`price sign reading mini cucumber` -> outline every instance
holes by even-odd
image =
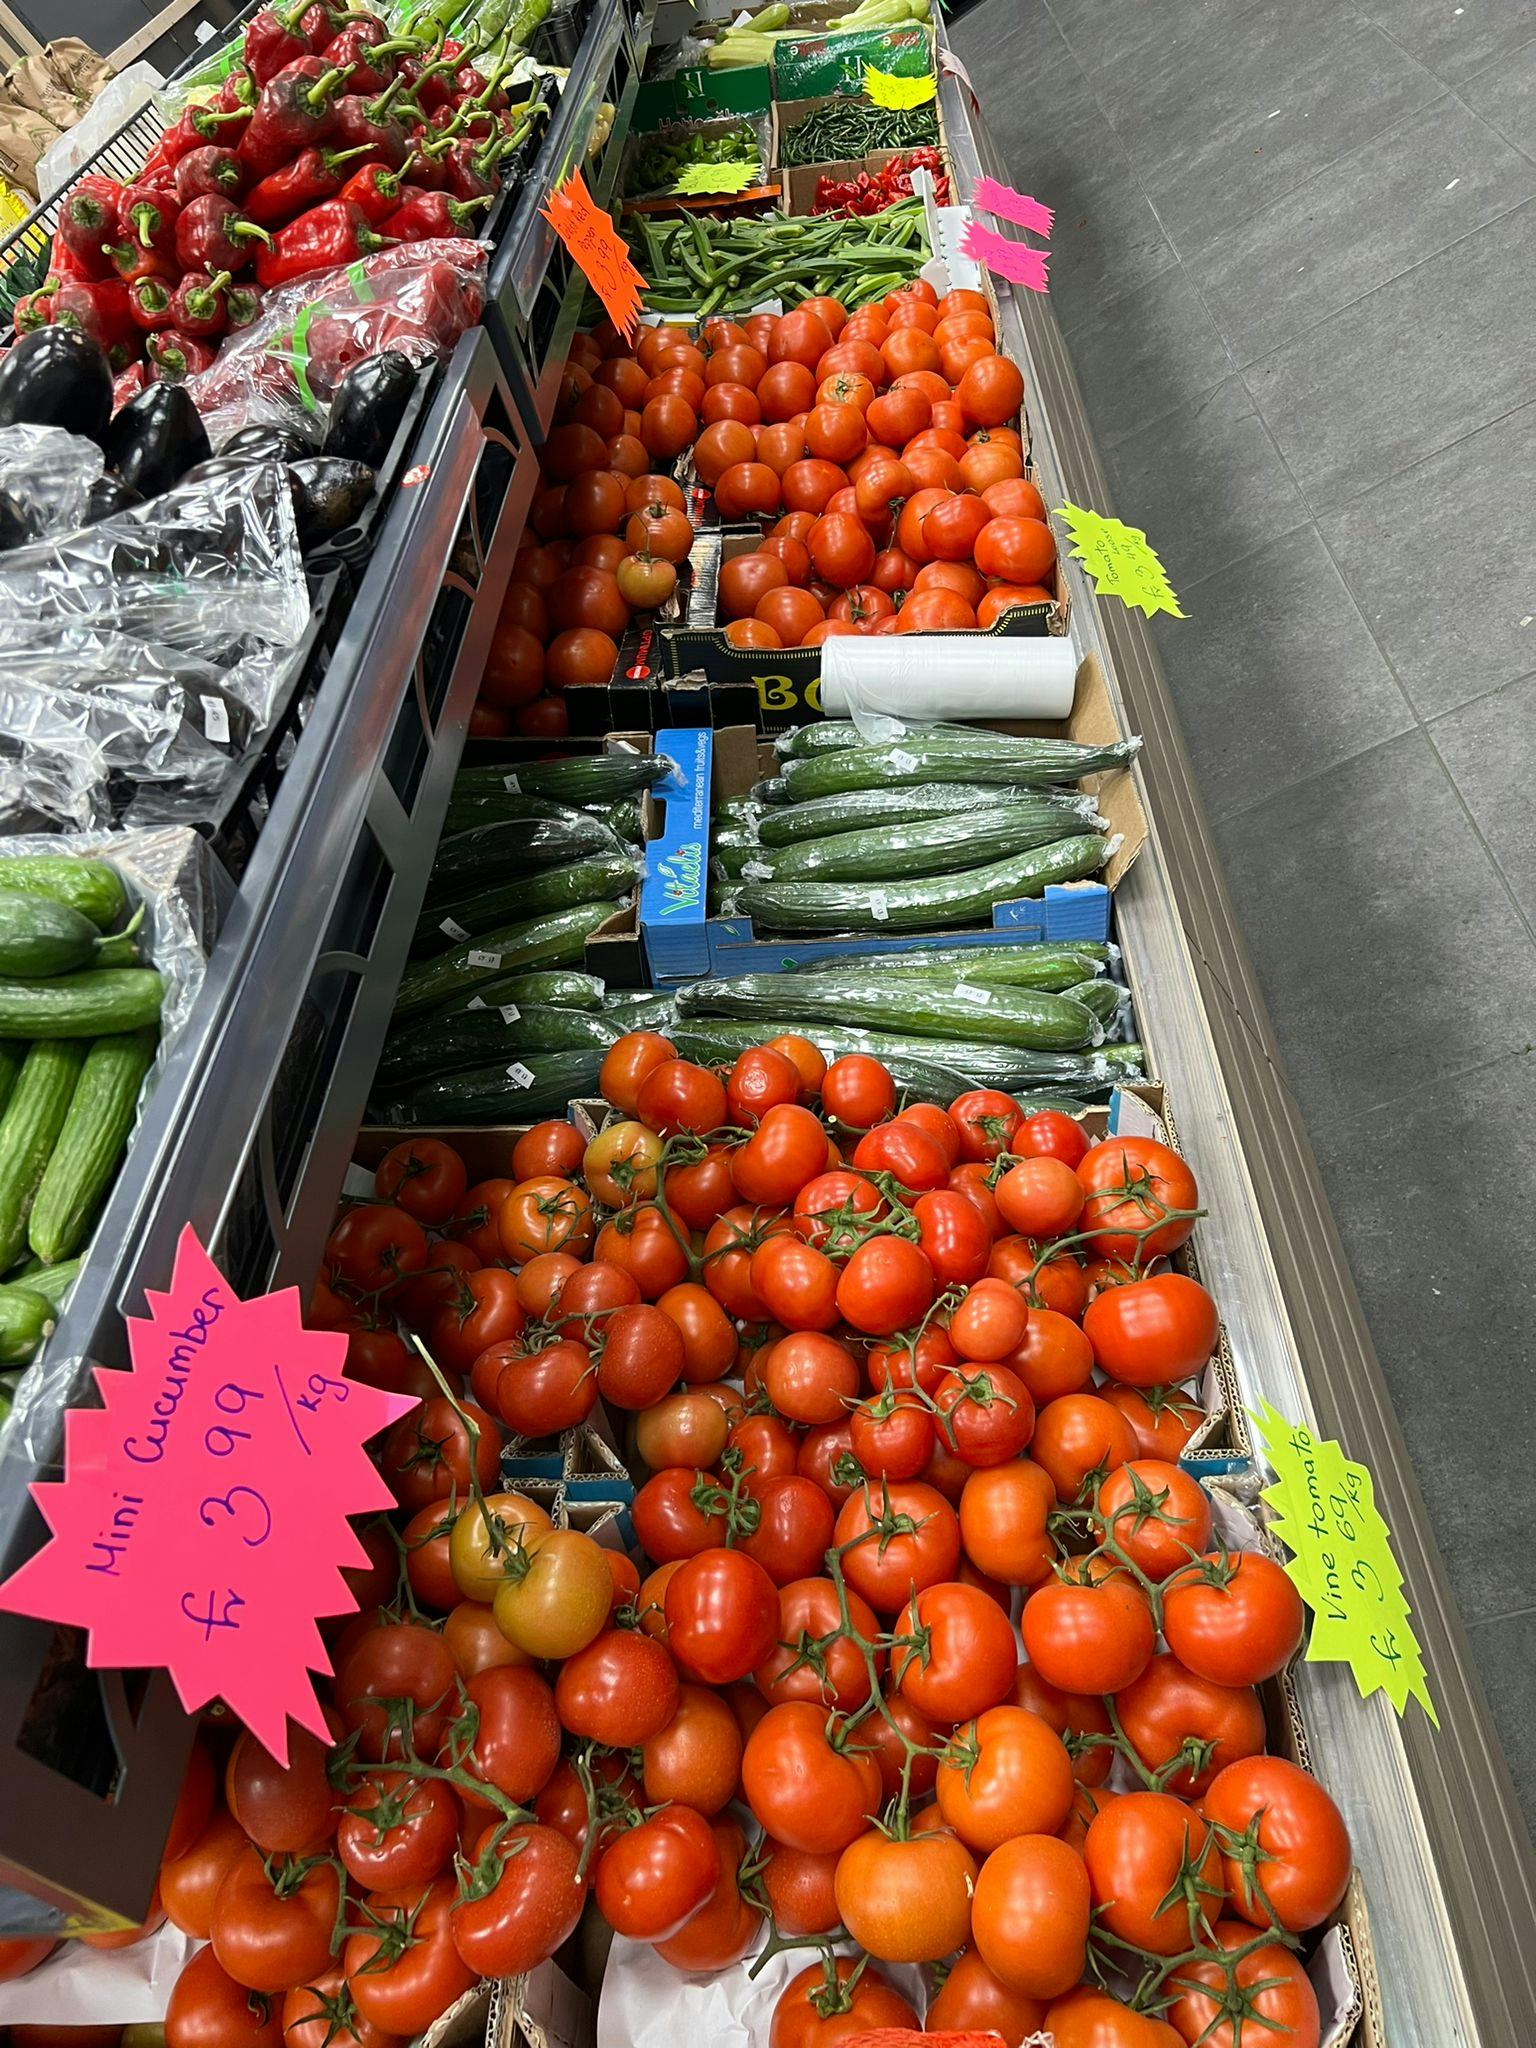
[[[1149,617],[1158,611],[1185,618],[1159,559],[1143,532],[1119,521],[1068,503],[1056,509],[1072,537],[1071,555],[1080,560],[1100,595],[1115,595]]]
[[[597,205],[578,170],[551,196],[549,205],[541,210],[591,284],[616,327],[625,334],[632,333],[639,319],[640,295],[646,286],[609,214]]]
[[[242,1302],[189,1228],[182,1232],[169,1290],[148,1294],[149,1318],[128,1320],[133,1370],[96,1370],[103,1406],[66,1413],[64,1480],[30,1488],[52,1536],[0,1589],[0,1608],[88,1630],[91,1667],[165,1666],[189,1712],[220,1696],[279,1762],[287,1762],[289,1719],[330,1740],[310,1672],[332,1670],[315,1621],[357,1606],[341,1572],[368,1560],[346,1517],[393,1505],[392,1494],[363,1448],[369,1438],[415,1405],[414,1397],[390,1394],[344,1377],[345,1334],[304,1330],[297,1288]]]
[[[909,110],[931,102],[936,96],[936,80],[932,74],[915,77],[897,77],[867,64],[864,73],[864,95],[878,106],[895,110]]]
[[[1305,1656],[1308,1661],[1349,1663],[1363,1698],[1384,1689],[1400,1716],[1410,1696],[1417,1698],[1434,1726],[1438,1724],[1389,1532],[1375,1504],[1372,1477],[1365,1467],[1347,1459],[1339,1445],[1285,1419],[1265,1403],[1254,1418],[1277,1479],[1262,1496],[1276,1510],[1275,1532],[1294,1555],[1286,1569],[1315,1617]]]

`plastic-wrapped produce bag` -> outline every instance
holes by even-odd
[[[83,525],[87,520],[91,488],[104,471],[103,451],[91,440],[58,427],[16,424],[0,429],[0,550],[9,549]]]

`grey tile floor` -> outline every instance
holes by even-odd
[[[1159,645],[1233,894],[1529,1820],[1536,1819],[1536,1555],[1527,1538],[1536,1275],[1522,1221],[1536,1178],[1536,356],[1536,12],[1523,0],[1189,0],[980,0],[953,27],[1015,185],[1056,207],[1050,286],[1122,516],[1147,528],[1189,617],[1157,622]]]

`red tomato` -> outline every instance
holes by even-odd
[[[419,1222],[403,1208],[389,1204],[361,1204],[347,1210],[325,1243],[324,1267],[335,1280],[363,1294],[390,1293],[427,1264],[427,1242]]]
[[[949,1169],[941,1144],[919,1125],[901,1118],[868,1131],[855,1148],[852,1164],[865,1173],[890,1172],[902,1187],[919,1193],[945,1186]]]
[[[782,1586],[778,1594],[777,1640],[754,1674],[754,1682],[765,1700],[774,1705],[790,1700],[804,1700],[847,1714],[863,1706],[870,1696],[869,1669],[857,1645],[843,1632],[836,1590],[827,1578],[806,1576]],[[869,1642],[875,1642],[880,1626],[870,1606],[857,1594],[848,1590],[849,1613],[854,1629]],[[884,1661],[884,1651],[874,1652],[877,1675]]]
[[[954,1962],[942,1988],[928,2005],[925,2023],[928,2031],[1000,2036],[1012,2048],[1037,2032],[1045,2022],[1047,2008],[1044,2002],[1008,1988],[995,1976],[975,1949],[966,1947]]]
[[[959,1357],[975,1362],[999,1362],[1009,1357],[1024,1342],[1031,1315],[1017,1289],[999,1279],[978,1279],[950,1318],[949,1335]]]
[[[871,1335],[887,1336],[920,1320],[936,1293],[934,1272],[919,1246],[902,1237],[883,1233],[868,1240],[853,1251],[837,1283],[836,1303],[844,1318],[856,1329]]]
[[[1082,1985],[1049,2005],[1043,2020],[1058,2048],[1183,2048],[1182,2037],[1162,2019],[1135,2011],[1109,1994]]]
[[[924,1648],[897,1649],[892,1652],[892,1672],[897,1689],[920,1712],[936,1722],[953,1723],[972,1719],[1008,1696],[1017,1664],[1017,1641],[1009,1617],[982,1591],[960,1583],[940,1583],[920,1592],[907,1604],[897,1624],[897,1634],[915,1638]]]
[[[734,1154],[731,1170],[742,1201],[774,1208],[789,1205],[806,1183],[826,1166],[827,1138],[814,1114],[797,1104],[779,1104],[769,1110],[748,1142]]]
[[[476,1972],[460,1955],[454,1942],[453,1919],[458,1893],[454,1879],[445,1875],[423,1891],[418,1888],[372,1893],[366,1899],[366,1930],[349,1936],[343,1951],[343,1966],[358,2010],[366,2020],[390,2034],[408,2037],[426,2028],[474,1984]]]
[[[563,1663],[554,1692],[560,1722],[573,1734],[613,1747],[631,1748],[647,1741],[670,1721],[679,1703],[677,1671],[665,1647],[647,1635],[612,1628]]]
[[[1318,2048],[1321,2030],[1317,1997],[1298,1957],[1278,1943],[1268,1943],[1243,1956],[1234,1969],[1224,1962],[1182,1964],[1172,1974],[1168,1988],[1178,1994],[1168,2012],[1177,2037],[1187,2044],[1200,2043],[1202,2048],[1240,2048],[1239,2023],[1243,2043],[1260,2033],[1270,2048]],[[1254,1937],[1246,1921],[1219,1920],[1213,1930],[1215,1941],[1223,1949],[1243,1949]],[[1231,1987],[1241,1996],[1241,2010],[1249,2016],[1244,2024],[1231,2016]]]
[[[1151,1660],[1157,1636],[1146,1598],[1129,1578],[1122,1575],[1106,1578],[1060,1577],[1036,1587],[1025,1603],[1020,1623],[1025,1651],[1042,1678],[1062,1691],[1116,1693],[1136,1680]]]
[[[939,1415],[940,1442],[948,1446],[967,1468],[982,1468],[1000,1465],[1016,1457],[1028,1443],[1035,1424],[1035,1407],[1027,1388],[1005,1366],[993,1364],[970,1371],[958,1370],[939,1384],[934,1396]]]
[[[1031,1447],[1033,1458],[1050,1474],[1062,1502],[1073,1503],[1092,1492],[1102,1476],[1135,1456],[1136,1444],[1128,1422],[1111,1405],[1092,1394],[1066,1394],[1046,1403],[1039,1411]]]
[[[1143,1390],[1110,1382],[1101,1389],[1101,1397],[1117,1408],[1130,1425],[1135,1436],[1138,1455],[1177,1461],[1206,1415],[1204,1409],[1188,1395],[1172,1387],[1154,1387]]]
[[[743,1739],[730,1706],[718,1693],[699,1685],[683,1685],[677,1710],[667,1725],[641,1747],[645,1800],[653,1806],[675,1799],[708,1816],[720,1812],[737,1793]]]
[[[586,1896],[586,1885],[579,1873],[579,1850],[565,1835],[552,1827],[522,1823],[497,1841],[491,1828],[475,1844],[476,1862],[494,1884],[481,1896],[464,1900],[453,1909],[450,1921],[451,1938],[458,1958],[473,1972],[494,1977],[520,1974],[536,1967],[573,1933]]]
[[[1036,1585],[1049,1574],[1056,1552],[1047,1531],[1047,1518],[1058,1507],[1054,1484],[1041,1467],[1025,1457],[970,1472],[965,1481],[959,1508],[960,1528],[966,1554],[981,1571],[1005,1585]]]
[[[240,1985],[266,1995],[282,1992],[322,1975],[330,1963],[330,1942],[340,1897],[337,1866],[328,1860],[287,1868],[285,1858],[270,1876],[262,1853],[253,1845],[236,1852],[215,1897],[210,1925],[210,1944],[221,1968]]]
[[[1023,1111],[1013,1097],[999,1090],[977,1088],[958,1097],[948,1105],[948,1113],[959,1131],[962,1158],[968,1160],[990,1160],[1015,1148],[1014,1139],[1024,1121]]]
[[[1007,1986],[1037,1998],[1055,1998],[1077,1983],[1083,1974],[1091,1906],[1089,1879],[1081,1858],[1055,1837],[1037,1834],[1016,1836],[989,1854],[977,1877],[972,1914],[974,1944],[991,1970]]]
[[[1254,1552],[1231,1555],[1220,1553],[1202,1558],[1197,1569],[1179,1573],[1163,1590],[1163,1627],[1170,1649],[1189,1670],[1222,1686],[1252,1685],[1280,1671],[1301,1644],[1306,1617],[1301,1598],[1288,1574],[1272,1559]]]
[[[377,1170],[374,1183],[382,1201],[395,1204],[424,1225],[441,1225],[452,1216],[467,1187],[467,1177],[461,1157],[445,1142],[428,1138],[415,1138],[391,1148]]]
[[[918,1478],[926,1468],[934,1447],[934,1424],[929,1409],[913,1395],[902,1395],[889,1388],[877,1396],[860,1404],[851,1414],[849,1425],[853,1454],[869,1477],[901,1480]]]
[[[415,1622],[375,1626],[359,1637],[340,1662],[333,1684],[333,1697],[350,1731],[360,1731],[359,1754],[373,1761],[401,1754],[401,1734],[382,1702],[406,1697],[414,1703],[413,1738],[422,1754],[434,1751],[454,1710],[456,1675],[451,1654],[438,1632]]]
[[[774,1343],[763,1366],[763,1383],[776,1411],[794,1421],[814,1426],[839,1422],[860,1386],[856,1361],[846,1347],[822,1331],[797,1331]],[[793,1240],[803,1258],[822,1260],[822,1255]]]
[[[1161,1778],[1165,1790],[1181,1797],[1196,1798],[1205,1792],[1219,1772],[1229,1764],[1258,1753],[1265,1743],[1263,1710],[1252,1687],[1221,1687],[1186,1670],[1172,1654],[1155,1654],[1142,1675],[1116,1697],[1116,1707],[1127,1738],[1143,1765]]]
[[[777,1639],[779,1605],[776,1587],[762,1566],[740,1551],[713,1547],[684,1562],[668,1583],[665,1602],[668,1647],[685,1676],[710,1685],[724,1685],[751,1674],[769,1653]]]
[[[465,1696],[478,1715],[472,1740],[466,1745],[456,1729],[447,1736],[437,1761],[443,1765],[459,1761],[470,1778],[496,1788],[520,1804],[528,1804],[547,1781],[558,1761],[561,1732],[553,1692],[533,1669],[503,1665],[479,1673],[465,1684]],[[492,1801],[466,1788],[462,1795],[468,1807],[492,1807]]]
[[[633,1510],[636,1533],[647,1555],[659,1563],[679,1562],[723,1541],[727,1529],[723,1510],[699,1505],[696,1495],[706,1500],[718,1490],[712,1476],[688,1468],[670,1467],[655,1472],[636,1495]]]
[[[656,1944],[657,1953],[676,1968],[694,1973],[719,1970],[742,1958],[759,1938],[763,1916],[755,1904],[741,1896],[739,1878],[747,1844],[740,1828],[733,1820],[716,1820],[712,1826],[721,1872],[709,1897],[677,1934]]]
[[[845,1928],[864,1951],[881,1959],[906,1963],[935,1961],[959,1947],[968,1933],[976,1866],[969,1850],[946,1830],[915,1831],[904,1840],[872,1828],[848,1847],[839,1863],[834,1885]]]
[[[458,1843],[462,1812],[457,1793],[444,1782],[385,1770],[369,1773],[347,1798],[337,1833],[337,1852],[347,1874],[366,1891],[425,1887],[446,1867]]]
[[[849,1983],[857,1966],[852,1958],[838,1957],[832,1967],[838,1990],[834,1999],[827,1996],[827,1973],[821,1963],[812,1964],[789,1982],[775,2006],[767,2048],[832,2048],[868,2037],[877,2029],[916,2029],[918,2019],[914,2008],[873,1969],[863,1966],[855,1983]]]
[[[164,2021],[166,2048],[283,2048],[282,2004],[254,1997],[223,1970],[211,1948],[201,1949],[189,1958],[171,1990]],[[44,1943],[45,1952],[54,1944]]]
[[[919,1229],[919,1246],[941,1287],[965,1286],[976,1292],[971,1284],[982,1280],[990,1252],[991,1234],[980,1208],[966,1195],[947,1188],[923,1193],[913,1206]],[[1019,1300],[1020,1315],[1028,1316]],[[950,1338],[955,1342],[952,1317]]]
[[[774,1839],[815,1854],[843,1850],[865,1829],[880,1800],[881,1776],[873,1756],[854,1747],[835,1748],[829,1738],[826,1708],[808,1701],[792,1700],[770,1708],[748,1737],[742,1761],[742,1787],[752,1811]]]
[[[944,1820],[970,1848],[985,1856],[1015,1835],[1057,1833],[1066,1820],[1072,1805],[1074,1782],[1071,1760],[1059,1734],[1036,1713],[1012,1704],[997,1704],[955,1734],[950,1754],[939,1762],[935,1789]]]
[[[1091,1147],[1076,1169],[1088,1196],[1080,1227],[1097,1233],[1093,1249],[1101,1257],[1146,1263],[1155,1257],[1165,1256],[1187,1240],[1193,1231],[1198,1198],[1195,1178],[1182,1158],[1168,1147],[1145,1137],[1112,1138]]]
[[[1148,1578],[1163,1580],[1206,1550],[1211,1530],[1211,1505],[1200,1484],[1175,1465],[1157,1460],[1134,1459],[1112,1471],[1098,1487],[1095,1509],[1104,1521],[1106,1539],[1119,1547]]]
[[[1101,1369],[1112,1379],[1133,1386],[1151,1386],[1187,1380],[1210,1362],[1220,1336],[1216,1305],[1201,1284],[1184,1274],[1169,1272],[1115,1286],[1097,1295],[1084,1312],[1083,1327]]]
[[[659,1940],[675,1935],[711,1894],[720,1875],[719,1849],[706,1819],[688,1806],[670,1804],[616,1837],[598,1858],[593,1891],[600,1911],[615,1931],[634,1939]]]
[[[1251,1755],[1224,1768],[1205,1793],[1200,1810],[1222,1831],[1226,1886],[1236,1913],[1260,1928],[1275,1924],[1292,1933],[1302,1933],[1322,1924],[1339,1905],[1347,1887],[1352,1854],[1344,1820],[1327,1792],[1310,1773],[1278,1757]],[[1226,1842],[1246,1838],[1257,1848],[1256,1870],[1250,1849],[1228,1850]]]
[[[840,1549],[854,1543],[845,1553],[843,1569],[847,1581],[880,1614],[896,1614],[912,1593],[953,1578],[960,1554],[960,1523],[953,1507],[932,1487],[920,1481],[868,1484],[849,1496],[838,1515],[833,1539]]]

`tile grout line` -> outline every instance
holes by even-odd
[[[1530,1057],[1531,1048],[1525,1047],[1500,1052],[1462,1067],[1451,1068],[1432,1075],[1400,1093],[1330,1119],[1331,1129],[1340,1130],[1422,1098],[1429,1091],[1440,1086],[1469,1079],[1510,1062]]]

